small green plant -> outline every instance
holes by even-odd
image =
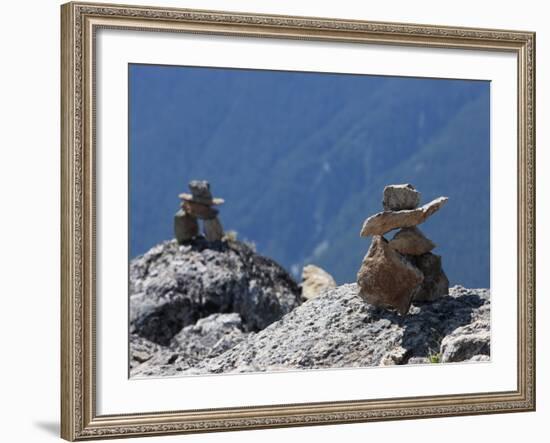
[[[432,353],[427,356],[429,363],[435,363],[433,364],[440,363],[441,363],[441,353]]]

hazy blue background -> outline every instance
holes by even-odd
[[[237,230],[240,239],[255,241],[259,253],[270,256],[298,276],[304,263],[318,264],[334,275],[339,283],[352,282],[371,241],[358,236],[364,218],[381,210],[382,189],[386,184],[411,182],[422,194],[422,204],[442,194],[450,197],[447,205],[420,227],[438,246],[434,252],[443,255],[443,264],[451,283],[472,287],[489,287],[490,199],[490,86],[489,82],[247,70],[131,65],[129,69],[130,129],[130,256],[140,255],[159,242],[173,237],[173,216],[179,206],[178,193],[186,191],[190,179],[209,179],[214,195],[227,199],[220,212],[225,230]]]

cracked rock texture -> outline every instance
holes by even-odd
[[[239,322],[238,316],[211,316],[185,328],[171,340],[170,345],[159,350],[150,358],[132,369],[132,376],[144,377],[309,369],[356,367],[411,364],[427,364],[431,361],[450,362],[462,361],[483,362],[490,359],[490,295],[488,289],[468,289],[458,286],[450,288],[448,295],[431,302],[414,302],[406,316],[402,317],[395,312],[375,307],[363,301],[358,295],[357,284],[346,284],[327,291],[297,307],[262,330],[250,331]],[[194,330],[197,326],[200,331],[215,331],[212,338],[202,339],[203,347],[193,344],[202,333]],[[190,347],[200,349],[189,352]]]
[[[174,337],[168,346],[160,346],[146,340],[134,334],[131,335],[131,344],[135,343],[131,349],[131,376],[149,376],[162,375],[166,372],[171,372],[175,367],[179,371],[190,368],[198,364],[203,360],[211,358],[221,354],[241,342],[249,334],[243,330],[242,320],[239,314],[235,313],[228,314],[214,314],[202,319],[198,320],[196,324],[185,327]],[[143,350],[144,346],[148,352],[145,356]]]
[[[301,303],[300,289],[285,270],[273,260],[259,255],[246,245],[237,241],[223,241],[209,242],[202,238],[198,238],[180,246],[175,240],[163,242],[130,262],[130,333],[157,345],[168,347],[175,336],[187,326],[194,325],[201,319],[214,314],[236,313],[239,317],[239,328],[245,331],[259,331],[278,320]],[[140,346],[144,348],[142,340]]]

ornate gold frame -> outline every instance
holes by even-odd
[[[99,4],[69,3],[61,7],[62,36],[61,40],[62,110],[62,176],[61,181],[62,217],[61,378],[61,436],[70,441],[100,438],[327,424],[524,411],[535,410],[535,33],[526,32],[312,18]],[[516,53],[518,62],[518,377],[516,391],[378,400],[351,401],[133,414],[98,416],[95,409],[94,326],[95,266],[94,65],[94,32],[104,27],[124,29],[297,39],[504,51]]]

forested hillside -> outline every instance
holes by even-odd
[[[333,274],[338,283],[352,282],[371,240],[358,237],[362,222],[369,215],[381,210],[382,189],[386,184],[411,182],[422,194],[422,203],[440,195],[449,196],[449,203],[421,228],[438,246],[433,252],[443,255],[443,264],[451,284],[478,287],[489,287],[490,205],[490,86],[489,82],[323,74],[131,65],[130,70],[130,215],[130,258],[143,253],[156,244],[172,237],[173,216],[179,205],[177,194],[185,192],[190,179],[209,179],[214,195],[226,198],[220,214],[224,227],[257,244],[258,253],[267,255],[298,276],[304,264],[315,263]]]

